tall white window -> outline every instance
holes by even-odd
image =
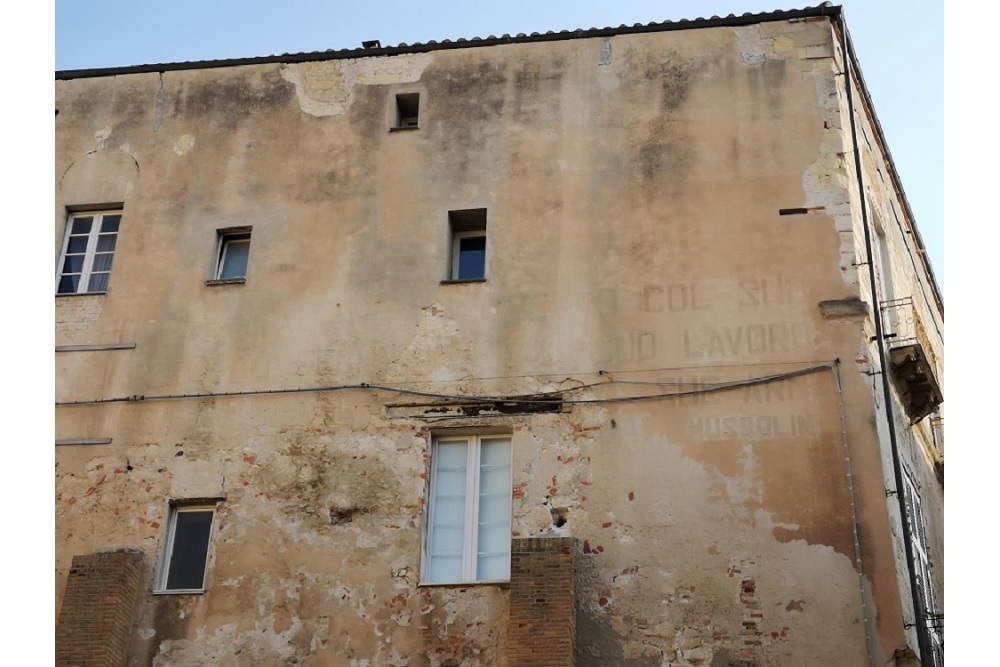
[[[934,665],[943,664],[943,634],[938,623],[938,614],[925,520],[923,513],[921,495],[909,472],[904,469],[904,500],[908,511],[906,519],[909,525],[912,541],[918,595],[923,607],[924,621],[928,629],[928,633],[932,641],[932,656]]]
[[[511,439],[506,436],[437,437],[432,443],[430,485],[425,553],[422,580],[427,583],[471,583],[509,580],[510,571],[511,515]]]
[[[58,294],[103,293],[107,291],[119,227],[122,215],[120,210],[75,213],[70,216],[62,251],[60,256],[56,290]]]
[[[172,505],[170,512],[166,538],[157,587],[158,592],[202,592],[205,588],[205,577],[212,526],[216,505]]]
[[[876,276],[878,295],[875,300],[880,301],[880,309],[883,314],[883,326],[885,334],[891,334],[895,332],[894,320],[896,315],[892,302],[896,298],[891,267],[888,243],[885,230],[880,217],[873,209],[872,216],[874,236],[873,240],[873,258]]]

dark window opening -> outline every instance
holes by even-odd
[[[226,281],[245,280],[247,274],[251,235],[251,227],[242,227],[222,230],[218,231],[217,253],[214,272],[212,277],[213,281]]]
[[[206,568],[211,531],[214,514],[214,508],[177,506],[173,508],[163,566],[161,591],[200,591],[204,589]]]
[[[470,209],[449,212],[449,221],[452,239],[450,280],[481,280],[486,278],[486,209]]]
[[[418,127],[419,115],[419,93],[408,93],[396,95],[397,115],[397,121],[395,127],[398,129],[413,129]]]

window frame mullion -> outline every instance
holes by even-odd
[[[480,469],[480,440],[478,436],[470,436],[468,440],[466,487],[466,497],[465,532],[463,544],[463,575],[466,581],[476,581],[478,565],[478,532]]]

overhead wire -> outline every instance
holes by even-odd
[[[584,384],[563,389],[557,389],[529,394],[484,395],[472,394],[452,394],[371,383],[364,383],[295,388],[221,392],[203,392],[178,394],[138,395],[71,401],[56,401],[56,407],[61,407],[192,399],[208,399],[247,396],[317,393],[356,390],[375,391],[464,403],[550,404],[556,402],[567,404],[601,404],[634,402],[687,396],[762,384],[800,376],[828,369],[836,362],[829,362],[792,371],[726,382],[706,383],[684,382],[644,382],[612,379],[608,381]],[[691,386],[695,389],[629,396],[577,399],[565,398],[566,394],[615,385],[634,386],[668,386],[672,387]]]

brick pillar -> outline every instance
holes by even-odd
[[[132,632],[134,612],[138,602],[143,560],[142,552],[133,549],[74,556],[56,629],[56,667],[125,667]]]
[[[508,642],[509,664],[513,667],[573,667],[576,629],[576,591],[575,568],[576,541],[572,538],[517,538],[512,541]]]

